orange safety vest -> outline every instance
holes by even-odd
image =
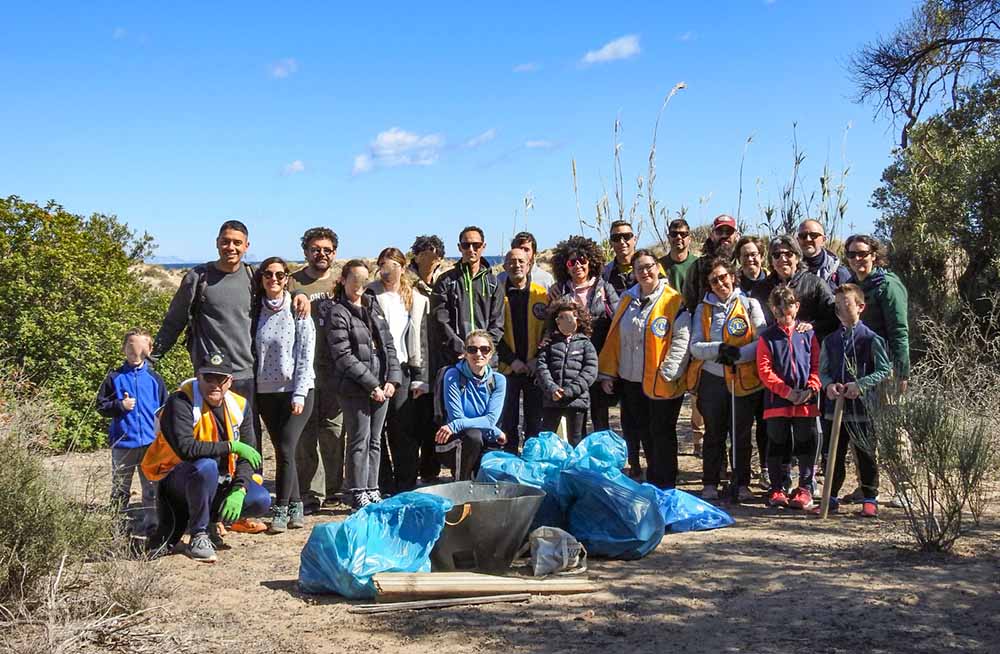
[[[756,338],[757,334],[741,297],[736,299],[727,315],[723,329],[723,343],[740,347],[750,343]],[[727,388],[734,388],[736,396],[745,396],[757,391],[763,387],[758,375],[756,363],[756,359],[736,365],[734,386],[733,367],[724,365],[724,372]],[[696,391],[698,386],[704,361],[694,357],[688,369],[688,387]],[[702,333],[707,339],[711,329],[711,305],[704,303],[701,317]]]
[[[650,311],[644,330],[644,349],[642,387],[645,394],[652,399],[673,399],[683,394],[686,390],[685,375],[674,381],[667,381],[659,373],[660,366],[669,351],[673,335],[673,321],[683,310],[683,297],[675,290],[665,283],[662,293]],[[599,372],[609,376],[618,377],[619,351],[620,336],[619,331],[620,320],[628,305],[634,299],[627,293],[622,295],[619,305],[615,313],[607,338],[599,356]]]
[[[541,285],[531,281],[529,288],[527,312],[527,336],[528,340],[527,359],[532,359],[536,357],[539,343],[545,330],[548,301],[548,291]],[[504,329],[503,340],[511,351],[516,351],[511,313],[508,299],[505,294],[504,301]],[[510,374],[512,371],[509,365],[500,362],[496,369],[503,374]]]
[[[152,481],[158,481],[166,477],[181,460],[162,433],[160,422],[162,407],[156,412],[156,438],[147,450],[141,463],[141,468],[146,478]],[[217,443],[220,439],[215,419],[211,415],[210,407],[206,405],[200,393],[196,379],[191,379],[184,382],[178,389],[191,399],[194,422],[193,436],[195,440]],[[247,399],[230,391],[224,395],[224,408],[226,440],[239,441],[239,426],[243,420]],[[237,454],[230,453],[227,457],[228,461],[228,475],[235,475]]]

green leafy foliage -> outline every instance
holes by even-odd
[[[883,211],[878,226],[880,236],[893,243],[890,257],[892,269],[899,274],[917,305],[930,308],[956,291],[962,299],[977,304],[1000,284],[1000,77],[994,77],[962,92],[955,107],[916,125],[910,130],[908,148],[898,151],[893,162],[883,173],[883,184],[874,194],[873,206]]]
[[[94,399],[105,374],[122,363],[121,340],[125,330],[137,325],[154,332],[169,303],[170,295],[143,282],[138,266],[153,248],[150,235],[138,236],[115,217],[96,214],[86,217],[71,213],[52,201],[43,207],[13,196],[0,200],[0,292],[0,359],[20,368],[36,384],[45,388],[53,399],[61,420],[49,444],[54,447],[88,449],[104,445],[106,422],[94,410]],[[191,371],[183,350],[164,359],[157,368],[170,385]]]

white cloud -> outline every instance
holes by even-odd
[[[640,54],[639,35],[625,35],[606,44],[599,49],[587,52],[582,58],[580,63],[586,65],[597,63],[602,63],[629,58]]]
[[[493,140],[496,136],[497,131],[495,128],[491,128],[470,139],[464,143],[464,148],[474,148]]]
[[[128,34],[127,29],[120,27],[116,27],[113,31],[112,38],[115,40],[121,40],[125,38]]]
[[[687,31],[679,36],[678,39],[683,42],[686,42],[694,40],[697,38],[697,34],[692,31]]]
[[[531,62],[516,65],[513,67],[512,72],[517,73],[524,73],[535,72],[541,68],[537,63]]]
[[[295,160],[283,166],[283,175],[287,176],[306,171],[305,170],[305,165],[303,161],[299,160]]]
[[[277,79],[284,79],[298,71],[298,62],[293,58],[285,58],[272,63],[268,66],[270,77]]]
[[[377,167],[391,167],[415,165],[430,165],[436,162],[444,145],[444,137],[436,133],[423,135],[406,131],[398,127],[393,127],[388,130],[379,133],[369,147],[369,152],[357,155],[354,160],[353,175],[368,172]]]
[[[524,143],[524,147],[530,149],[550,149],[555,148],[557,144],[551,141],[547,140],[529,140]]]

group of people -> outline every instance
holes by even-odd
[[[732,216],[717,216],[699,257],[691,252],[692,229],[682,217],[669,223],[669,253],[661,258],[638,245],[633,225],[620,219],[610,226],[611,261],[593,239],[573,235],[555,246],[549,274],[536,263],[537,241],[528,231],[514,236],[498,276],[486,262],[484,230],[470,225],[458,234],[459,262],[444,271],[445,244],[438,236],[418,236],[407,255],[393,246],[380,251],[374,272],[363,260],[350,260],[333,274],[339,238],[325,226],[307,230],[300,241],[307,265],[293,273],[282,258],[270,257],[254,268],[243,261],[250,239],[245,224],[229,220],[218,230],[218,260],[187,272],[154,339],[138,328],[124,336],[125,364],[109,376],[101,390],[98,409],[111,418],[115,502],[125,503],[134,469],[140,473],[146,516],[134,528],[148,535],[151,548],[175,544],[185,531],[192,536],[186,552],[197,561],[213,561],[226,530],[278,533],[303,526],[306,513],[344,498],[354,510],[437,478],[444,465],[456,479],[473,479],[485,449],[518,452],[524,439],[561,427],[572,445],[586,432],[610,428],[609,407],[619,404],[630,475],[667,489],[676,486],[678,466],[677,422],[686,393],[693,396],[692,426],[702,461],[702,497],[715,500],[726,466],[726,439],[731,436],[731,480],[743,500],[751,498],[751,434],[754,428],[768,503],[810,509],[814,464],[831,428],[831,405],[841,395],[847,403],[833,494],[839,495],[848,443],[854,442],[866,515],[876,514],[877,470],[871,448],[859,447],[858,430],[868,429],[863,397],[892,374],[905,383],[909,367],[905,288],[883,267],[881,245],[869,236],[853,236],[846,241],[847,267],[826,247],[822,224],[805,220],[794,235],[763,239],[740,235]],[[183,336],[197,374],[172,394],[150,366]],[[274,500],[263,486],[258,417],[275,447]],[[791,468],[798,461],[798,486],[790,490]]]

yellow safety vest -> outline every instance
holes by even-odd
[[[529,289],[527,312],[527,336],[528,340],[527,355],[528,360],[535,358],[538,350],[538,345],[542,338],[545,329],[548,300],[548,293],[542,285],[531,282]],[[508,299],[505,294],[504,301],[504,319],[505,317],[503,340],[511,351],[516,351],[511,313]],[[506,374],[512,373],[510,366],[501,361],[497,367],[499,373]]]
[[[757,334],[742,300],[738,297],[727,314],[723,329],[723,343],[740,347],[750,343],[755,339]],[[762,389],[762,384],[757,373],[756,359],[736,365],[735,378],[735,395],[745,396]],[[694,357],[688,369],[688,387],[693,390],[697,390],[704,361]],[[711,329],[711,306],[704,302],[701,317],[702,333],[707,339]],[[724,366],[725,381],[727,388],[734,388],[733,366]]]

